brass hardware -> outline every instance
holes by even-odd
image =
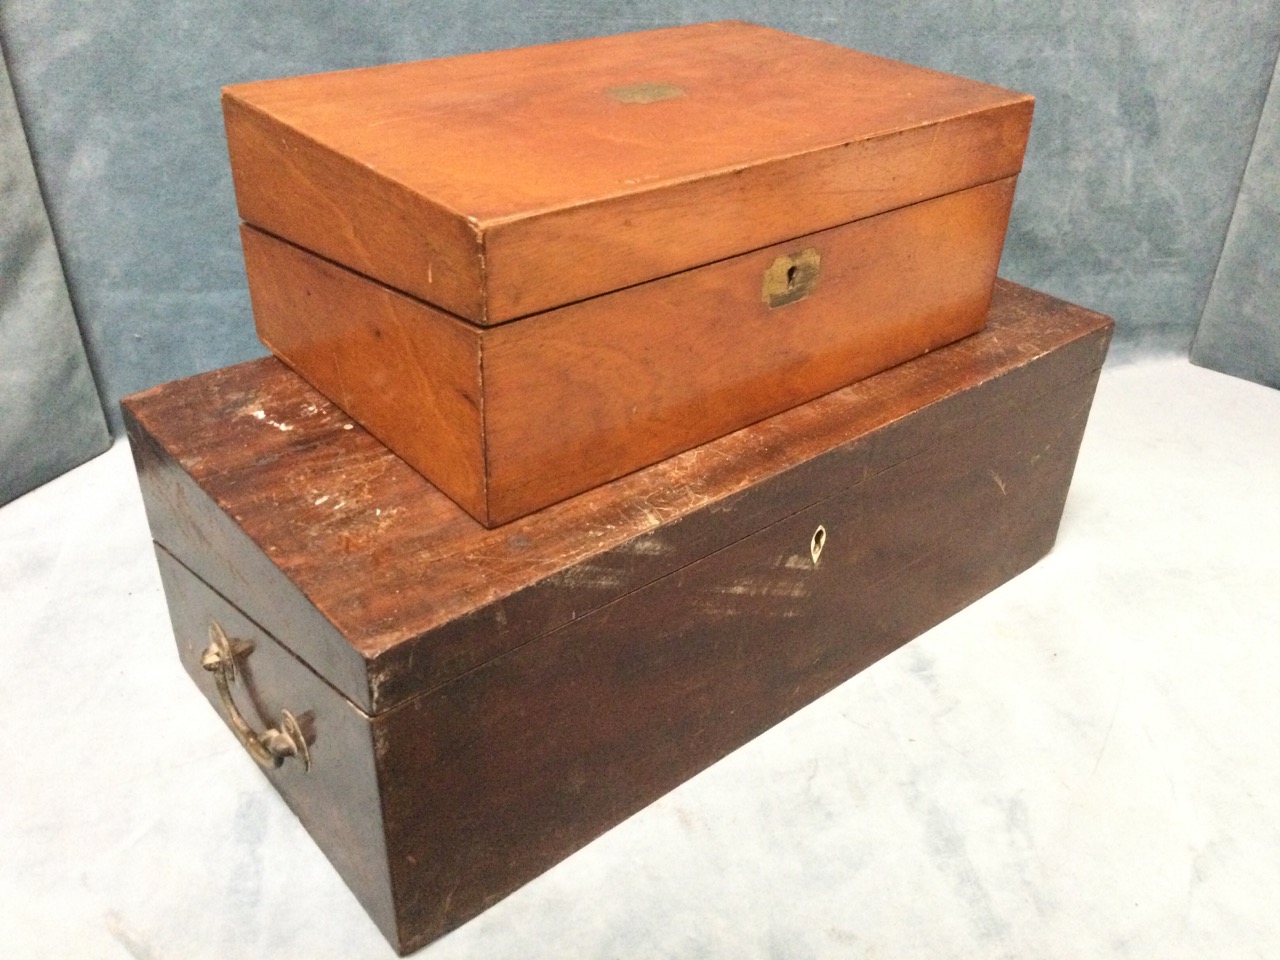
[[[815,248],[808,248],[796,253],[779,257],[765,270],[761,297],[771,309],[793,303],[806,297],[812,292],[817,283],[821,257]]]
[[[248,657],[254,650],[253,642],[229,639],[220,624],[213,620],[209,628],[209,645],[202,654],[201,664],[204,669],[213,673],[216,687],[234,732],[242,744],[258,764],[267,769],[278,768],[287,757],[296,757],[302,764],[304,771],[310,771],[309,751],[304,733],[296,718],[287,710],[282,710],[279,724],[259,734],[254,731],[233,702],[230,686],[235,680],[238,660]]]
[[[630,104],[644,104],[682,97],[686,94],[683,89],[672,84],[651,82],[613,88],[607,91],[608,95],[619,102]]]
[[[813,563],[817,564],[824,548],[827,538],[827,532],[824,526],[819,525],[812,536],[810,544],[810,551]]]

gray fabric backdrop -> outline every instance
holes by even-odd
[[[0,505],[7,502],[104,450],[110,441],[78,329],[3,60],[0,54],[0,325]]]
[[[1280,68],[1278,64],[1209,298],[1199,327],[1192,354],[1195,362],[1280,389]]]
[[[88,348],[117,426],[116,397],[154,383],[261,354],[250,321],[218,103],[218,88],[231,82],[730,17],[747,19],[1035,93],[1040,101],[1003,267],[1007,276],[1114,314],[1120,323],[1116,352],[1187,353],[1208,294],[1280,44],[1280,0],[1111,0],[915,0],[791,0],[787,4],[747,0],[657,0],[644,4],[622,0],[449,0],[370,3],[332,0],[269,4],[223,0],[120,0],[100,5],[71,0],[0,0],[0,29]]]

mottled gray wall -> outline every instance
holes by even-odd
[[[4,504],[104,450],[110,441],[76,322],[2,55],[0,55],[0,504]]]
[[[235,232],[235,217],[217,101],[218,87],[229,82],[731,17],[747,19],[1031,92],[1041,99],[1005,258],[1005,275],[1115,314],[1120,322],[1117,351],[1187,352],[1205,302],[1280,42],[1280,0],[1109,0],[914,0],[739,2],[488,0],[365,3],[331,0],[286,3],[174,0],[0,0],[0,27],[76,304],[107,400],[153,383],[257,355]]]
[[[1197,363],[1280,389],[1280,67],[1278,63],[1207,305],[1196,336],[1191,358]]]

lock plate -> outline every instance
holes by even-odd
[[[805,298],[811,293],[817,284],[821,259],[819,252],[813,248],[807,248],[796,253],[780,256],[765,270],[762,288],[762,298],[771,310]]]

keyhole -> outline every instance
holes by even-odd
[[[764,272],[762,286],[762,300],[772,309],[794,303],[808,296],[813,290],[817,282],[821,256],[815,248],[807,249],[775,258]]]
[[[827,532],[823,526],[819,525],[812,536],[810,545],[813,564],[817,564],[823,550],[827,537]]]

